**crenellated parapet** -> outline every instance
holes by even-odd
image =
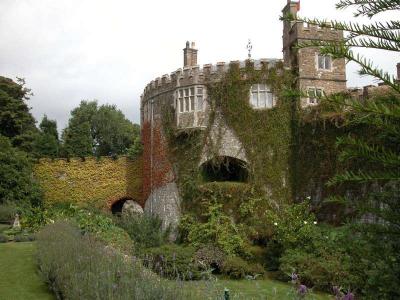
[[[205,64],[202,66],[197,65],[193,66],[187,66],[183,68],[180,68],[173,72],[159,77],[147,84],[141,96],[141,101],[142,105],[146,102],[164,93],[169,92],[178,88],[186,86],[201,85],[205,85],[205,84],[219,81],[228,71],[231,65],[237,65],[243,69],[250,63],[254,68],[256,70],[260,70],[264,68],[274,68],[278,63],[282,63],[282,59],[260,59],[256,60],[220,62],[214,64]]]

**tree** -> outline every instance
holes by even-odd
[[[96,143],[96,155],[101,156],[125,154],[130,146],[133,142],[135,131],[135,127],[129,120],[125,118],[124,114],[113,105],[101,105],[93,119],[93,125],[95,132],[94,134]]]
[[[351,232],[349,238],[355,244],[367,241],[373,251],[364,253],[361,258],[356,254],[352,256],[353,268],[365,274],[359,289],[366,299],[398,299],[400,295],[400,288],[392,282],[399,282],[400,266],[400,201],[399,197],[400,181],[400,82],[386,72],[375,66],[373,62],[354,52],[354,49],[361,48],[379,49],[383,51],[400,51],[400,22],[388,20],[384,22],[376,22],[372,21],[368,24],[360,24],[353,22],[342,22],[303,18],[288,15],[283,17],[284,20],[299,21],[324,27],[347,31],[348,35],[343,42],[332,42],[310,41],[301,43],[298,47],[319,47],[320,53],[337,58],[344,58],[359,65],[359,74],[371,76],[383,82],[386,87],[384,91],[362,102],[345,94],[323,95],[320,99],[322,109],[333,110],[344,116],[344,126],[357,126],[365,128],[365,132],[361,134],[352,133],[338,138],[339,160],[344,163],[345,170],[337,174],[329,181],[327,185],[355,184],[369,189],[370,194],[360,194],[352,200],[337,194],[336,200],[354,208],[359,212],[358,216],[361,220],[366,216],[372,216],[368,222],[357,222],[352,224],[352,228],[357,230],[357,234]],[[336,5],[338,9],[355,8],[354,17],[366,16],[371,19],[384,12],[400,9],[400,0],[342,0]]]
[[[48,157],[53,158],[58,157],[59,153],[59,143],[57,127],[57,122],[54,120],[49,120],[45,114],[39,126],[39,131],[35,138],[34,143],[34,151],[36,156],[41,157]]]
[[[31,94],[30,90],[25,87],[25,81],[22,79],[18,79],[18,83],[8,78],[0,76],[0,134],[11,139],[12,144],[19,147],[24,150],[30,151],[32,149],[31,145],[33,140],[33,136],[36,132],[35,121],[26,102]]]
[[[3,204],[7,202],[12,202],[20,206],[40,205],[41,203],[42,197],[39,186],[34,180],[32,176],[32,165],[26,153],[12,147],[10,140],[6,137],[0,135],[0,204]]]
[[[63,132],[63,136],[65,151],[71,156],[77,156],[81,157],[94,155],[99,156],[104,156],[125,154],[134,141],[135,137],[139,134],[137,125],[132,124],[115,105],[102,105],[99,108],[96,101],[82,101],[79,107],[75,108],[71,113],[71,117],[68,126]]]

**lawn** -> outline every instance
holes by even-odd
[[[39,300],[54,299],[54,297],[48,289],[46,285],[37,274],[34,255],[35,251],[35,243],[29,242],[22,243],[10,243],[0,244],[0,300],[23,300],[27,299],[32,300]],[[254,299],[271,300],[277,300],[294,299],[290,296],[291,288],[289,284],[267,279],[259,280],[233,280],[217,279],[216,281],[208,282],[195,281],[182,283],[184,287],[193,290],[197,290],[201,295],[201,290],[212,290],[219,292],[211,294],[221,297],[225,288],[229,289],[230,299],[243,299],[250,300]],[[306,299],[312,300],[331,300],[334,298],[325,294],[314,294]],[[202,296],[197,299],[202,300]]]
[[[223,295],[225,288],[229,289],[230,299],[261,300],[277,300],[294,299],[294,294],[290,284],[268,279],[256,280],[234,280],[218,279],[213,283],[207,283],[194,281],[185,283],[186,288],[190,288],[200,290],[217,290],[220,297]],[[306,300],[333,300],[333,296],[320,293],[312,293],[304,299]]]
[[[0,244],[0,299],[5,300],[39,300],[54,299],[53,295],[48,290],[46,285],[37,274],[34,255],[35,249],[34,243],[30,242],[25,242],[23,243],[8,243]]]

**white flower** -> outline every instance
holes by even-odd
[[[50,221],[49,219],[50,223],[54,223],[54,220],[50,219]]]
[[[309,222],[305,221],[304,220],[304,224],[307,224]]]
[[[311,196],[307,196],[306,199],[309,200],[311,199]]]
[[[274,222],[274,225],[277,226],[279,224],[276,222]]]
[[[317,221],[314,221],[313,224],[316,225],[317,223]]]

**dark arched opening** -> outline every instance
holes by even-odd
[[[123,207],[126,201],[130,200],[134,200],[130,198],[122,198],[114,202],[111,206],[111,210],[112,214],[116,215],[120,215],[122,212]]]
[[[222,157],[217,157],[202,164],[201,169],[202,176],[204,181],[209,182],[217,181],[218,182],[226,181],[241,182],[247,182],[249,176],[246,162],[236,158],[227,156],[220,156]]]

